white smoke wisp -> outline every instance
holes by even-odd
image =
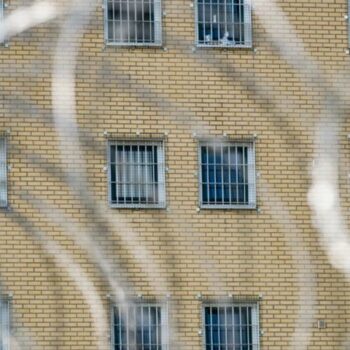
[[[321,241],[333,266],[342,271],[350,280],[350,245],[349,230],[341,212],[338,178],[338,173],[339,161],[337,153],[339,149],[338,144],[338,128],[330,128],[329,123],[326,125],[322,124],[315,144],[315,157],[312,175],[313,182],[308,194],[308,201],[314,215],[314,224],[321,235]]]
[[[44,244],[46,251],[50,253],[54,258],[58,266],[67,271],[67,272],[74,283],[83,296],[86,303],[90,309],[90,314],[93,321],[93,328],[96,334],[97,339],[98,349],[104,350],[108,348],[108,328],[107,322],[108,318],[98,292],[89,278],[83,270],[73,259],[70,255],[62,249],[58,243],[51,241],[46,240],[42,240],[42,244]]]
[[[31,28],[46,22],[50,21],[59,15],[59,12],[56,5],[54,3],[46,1],[39,1],[30,6],[26,7],[22,7],[12,12],[10,15],[6,16],[4,20],[0,22],[0,42],[3,42],[13,36],[21,33]]]
[[[291,215],[288,208],[283,202],[274,188],[261,179],[260,184],[260,192],[263,202],[263,206],[279,226],[282,233],[283,233],[288,251],[291,255],[296,271],[297,283],[299,295],[298,306],[298,314],[295,323],[295,329],[290,344],[289,348],[297,350],[307,350],[310,342],[315,319],[317,302],[316,289],[316,276],[311,256],[305,245],[301,232],[296,221]]]

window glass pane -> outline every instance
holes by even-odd
[[[132,143],[123,142],[120,144],[112,144],[110,147],[110,153],[114,152],[116,156],[110,158],[110,188],[112,204],[133,206],[142,205],[164,205],[164,197],[165,193],[164,184],[164,167],[162,153],[163,151],[161,143],[157,143],[146,142],[141,144],[136,142]],[[113,158],[115,163],[111,162]]]
[[[200,159],[201,165],[201,178],[200,176],[202,199],[202,204],[219,206],[222,205],[246,205],[253,204],[255,187],[254,178],[254,164],[248,165],[248,152],[251,159],[253,154],[250,148],[254,146],[246,146],[223,143],[214,145],[208,144],[201,145]],[[252,163],[253,159],[249,161]]]
[[[161,9],[160,1],[150,0],[112,0],[107,2],[106,20],[107,26],[107,40],[111,43],[136,44],[142,44],[153,43],[160,44],[160,35],[155,33],[161,33]]]
[[[120,314],[118,317],[118,307],[114,308],[114,349],[124,349],[128,350],[135,349],[153,349],[162,350],[164,344],[161,333],[162,322],[161,311],[161,306],[141,305],[131,305],[121,308]]]
[[[251,320],[252,307],[244,306],[231,306],[233,305],[217,306],[215,304],[204,308],[204,319],[205,323],[204,327],[205,335],[205,342],[206,350],[209,346],[211,350],[216,349],[232,350],[237,348],[241,349],[257,350],[258,339],[254,339],[254,335],[252,331],[252,326],[246,324]],[[256,323],[255,328],[259,327]]]

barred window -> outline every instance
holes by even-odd
[[[251,6],[250,0],[196,0],[196,22],[197,42],[198,46],[212,46],[235,47],[252,47]]]
[[[203,308],[204,334],[205,350],[259,350],[259,333],[258,308],[256,304],[218,304],[205,305]]]
[[[113,324],[112,331],[112,346],[113,350],[168,350],[167,335],[167,316],[166,309],[164,305],[141,303],[135,303],[137,304],[122,305],[114,306],[113,311],[112,319]]]
[[[7,207],[7,156],[6,137],[4,136],[0,136],[0,207]]]
[[[8,350],[11,348],[9,347],[10,341],[10,324],[9,305],[9,301],[8,297],[2,297],[0,301],[0,313],[1,311],[0,318],[0,349],[3,350]]]
[[[162,40],[161,29],[161,4],[160,0],[106,0],[105,24],[106,28],[106,41],[108,44],[129,45],[161,45]]]
[[[200,142],[200,187],[201,207],[206,208],[253,208],[256,206],[255,182],[255,168],[254,143],[240,143],[226,142],[222,143]]]
[[[133,141],[121,141],[119,142],[111,142],[109,146],[110,177],[109,189],[110,193],[109,197],[111,206],[116,207],[128,207],[145,208],[149,207],[156,208],[161,208],[165,206],[165,177],[163,142],[141,141],[142,142]]]

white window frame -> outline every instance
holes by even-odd
[[[108,143],[108,195],[110,207],[115,208],[148,208],[161,209],[166,207],[166,187],[165,164],[165,146],[163,140],[110,140]],[[111,155],[111,146],[119,147],[118,146],[157,146],[157,180],[158,178],[156,189],[152,186],[153,195],[158,198],[158,202],[143,203],[140,201],[129,203],[124,200],[124,202],[118,202],[117,198],[115,203],[112,199],[112,178]],[[137,183],[149,184],[150,183],[147,178],[146,181],[141,178],[142,181]],[[140,164],[138,161],[138,173],[140,170]],[[116,160],[116,174],[118,165]],[[125,184],[125,180],[120,183]],[[116,193],[116,197],[118,198],[118,193]],[[138,176],[142,177],[139,173]],[[146,172],[146,177],[148,176]]]
[[[7,208],[8,204],[8,178],[7,171],[8,173],[7,156],[7,139],[6,135],[2,134],[0,134],[0,191],[4,193],[4,198],[2,199],[0,195],[0,208]],[[2,189],[1,186],[5,186]]]
[[[0,326],[1,332],[0,345],[0,349],[5,350],[10,350],[10,304],[11,300],[10,296],[6,295],[8,296],[0,296]]]
[[[199,200],[200,208],[207,209],[256,209],[256,183],[255,160],[255,141],[217,141],[208,139],[210,140],[199,140],[198,147],[198,157],[199,169],[198,173],[199,177],[198,179],[199,187]],[[248,203],[244,204],[239,202],[226,203],[222,200],[221,202],[209,203],[203,203],[202,172],[202,156],[201,152],[203,145],[208,147],[212,146],[219,147],[246,147],[248,150],[248,158],[247,162],[248,172],[247,177],[248,183]],[[224,185],[222,180],[222,197],[224,197]],[[208,197],[209,199],[209,189],[207,189]],[[229,184],[231,187],[231,182]],[[238,192],[237,197],[238,199]]]
[[[123,309],[142,307],[150,308],[155,307],[161,309],[161,319],[158,325],[161,329],[161,344],[157,344],[157,346],[161,346],[161,350],[169,350],[169,333],[168,326],[169,322],[168,317],[168,302],[161,302],[150,300],[132,300],[132,301],[115,304],[111,305],[110,319],[111,329],[111,350],[119,350],[115,343],[115,336],[114,311],[116,307]],[[124,320],[127,324],[126,330],[127,334],[126,336],[127,344],[125,344],[127,350],[132,350],[135,348],[129,346],[129,336],[130,332],[135,332],[136,335],[136,329],[130,326],[128,322],[128,317],[127,312]],[[142,350],[144,345],[146,346],[149,344],[143,344],[143,336],[142,339]],[[122,317],[120,311],[119,313],[119,317]],[[136,316],[136,310],[134,315]]]
[[[104,33],[105,41],[106,45],[111,46],[143,46],[158,47],[162,46],[162,5],[161,0],[148,0],[153,1],[154,11],[154,23],[153,21],[154,29],[154,34],[153,32],[154,40],[152,41],[141,41],[139,42],[135,40],[117,40],[115,30],[113,27],[114,36],[113,34],[113,39],[109,39],[109,33],[108,24],[109,20],[108,15],[108,2],[112,2],[112,0],[104,0]],[[127,28],[128,38],[130,35],[130,23],[128,19],[127,24]],[[132,1],[134,5],[136,0],[125,0],[128,4],[128,10],[129,8],[129,1]],[[142,0],[142,6],[144,6],[144,2]],[[113,0],[118,1],[120,0]],[[144,23],[144,21],[141,22]]]
[[[207,350],[209,345],[206,344],[206,329],[205,312],[205,308],[209,307],[216,308],[225,308],[225,321],[227,321],[227,309],[231,307],[232,313],[233,327],[235,328],[236,326],[234,322],[234,308],[251,308],[251,320],[252,322],[251,327],[252,341],[251,345],[253,350],[260,350],[260,338],[259,305],[258,301],[236,301],[234,300],[230,302],[228,301],[206,301],[202,303],[202,338],[203,350]],[[233,328],[233,345],[232,343],[234,349],[241,344],[235,344],[235,333]],[[226,340],[228,335],[227,331],[228,327],[226,322],[225,326]],[[218,349],[220,346],[225,346],[225,344],[220,344],[220,336],[219,339]],[[242,337],[242,330],[240,326],[240,337]],[[210,350],[214,349],[213,348],[213,344],[211,344]],[[220,335],[220,329],[219,332]]]
[[[252,48],[252,7],[251,0],[238,0],[243,2],[244,10],[244,42],[237,43],[233,40],[227,40],[224,35],[220,40],[204,42],[200,42],[199,24],[198,1],[199,0],[195,0],[194,7],[195,5],[195,23],[196,47],[214,47],[237,48]],[[229,25],[234,26],[235,22],[233,21],[229,23],[225,20],[225,26]],[[216,19],[212,18],[212,21],[205,23],[210,23],[211,25],[216,24]],[[225,19],[227,19],[227,11],[224,12]]]

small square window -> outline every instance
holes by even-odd
[[[255,208],[256,204],[255,183],[255,166],[254,143],[248,143],[226,142],[221,143],[205,142],[200,142],[199,148],[200,168],[200,196],[202,208]]]
[[[258,307],[256,303],[215,303],[211,304],[203,304],[203,329],[205,348],[206,350],[221,349],[225,349],[236,350],[240,349],[251,350],[259,350],[259,326]]]
[[[158,46],[162,44],[161,21],[161,4],[160,0],[105,0],[105,34],[107,44],[124,45],[141,45]]]
[[[250,0],[196,0],[196,30],[197,46],[218,47],[252,47],[251,11],[251,5]]]
[[[141,141],[118,141],[109,143],[109,199],[111,207],[138,208],[165,208],[165,178],[164,157],[163,142]]]
[[[113,307],[112,318],[112,350],[132,350],[136,349],[141,350],[164,350],[168,349],[167,332],[167,313],[165,305],[153,303],[138,303],[118,305]]]
[[[7,197],[7,156],[6,137],[4,136],[0,136],[0,207],[7,207],[8,202]]]

